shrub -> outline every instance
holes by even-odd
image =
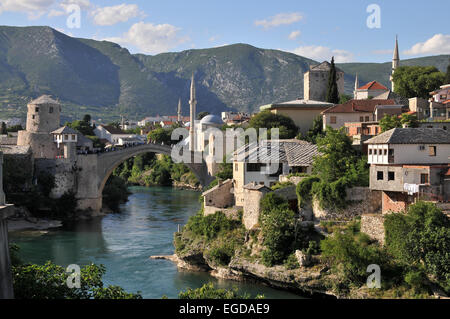
[[[233,230],[242,226],[241,222],[236,220],[232,220],[226,217],[226,215],[222,212],[217,212],[213,215],[203,216],[203,212],[199,211],[196,215],[190,217],[185,227],[196,235],[201,236],[208,240],[214,239],[221,233]]]
[[[297,184],[296,190],[299,206],[300,207],[304,207],[307,201],[311,200],[311,193],[312,185],[317,182],[321,182],[319,178],[315,176],[305,177],[300,183]]]
[[[179,299],[247,299],[251,298],[247,294],[241,295],[237,289],[229,290],[215,288],[212,283],[208,283],[199,288],[195,289],[188,288],[187,290],[179,293]]]
[[[284,264],[286,268],[286,269],[291,270],[299,268],[300,266],[295,255],[295,253],[293,253],[288,256],[289,257],[285,260]]]

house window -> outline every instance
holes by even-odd
[[[32,115],[32,119],[35,119],[35,115]]]
[[[387,149],[384,149],[384,154],[386,157],[387,153]]]
[[[238,165],[239,164],[235,163],[235,171],[238,172]]]
[[[365,116],[365,121],[368,122],[369,122],[370,119],[369,116]]]
[[[49,107],[49,113],[53,113],[54,110],[53,107]]]
[[[336,120],[336,116],[331,116],[330,119],[330,123],[332,124],[336,124],[337,118]]]
[[[360,122],[364,122],[364,117],[362,115],[360,118]]]
[[[68,140],[68,135],[64,135],[64,139],[67,140]]]
[[[395,172],[388,172],[388,181],[394,181],[395,179]]]
[[[361,134],[361,129],[359,126],[357,129],[357,134]]]
[[[384,176],[383,171],[377,171],[377,180],[383,180],[384,178]]]
[[[436,156],[436,146],[429,146],[429,156]]]
[[[72,140],[75,140],[75,135],[72,135]]]
[[[369,155],[372,155],[372,149],[369,149]]]
[[[35,107],[35,111],[36,113],[39,112],[39,107]]]
[[[389,156],[394,156],[394,149],[389,149]]]
[[[428,184],[429,182],[429,175],[427,174],[422,174],[420,175],[421,183],[422,184]]]
[[[378,129],[380,128],[376,127],[375,128],[375,135],[379,134],[378,133]]]

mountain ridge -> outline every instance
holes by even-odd
[[[26,102],[42,94],[51,94],[62,102],[64,115],[68,119],[78,118],[87,113],[98,119],[110,120],[122,114],[134,119],[152,115],[175,114],[178,101],[181,97],[183,114],[188,115],[189,84],[192,71],[196,76],[198,111],[217,113],[227,110],[254,111],[261,105],[303,97],[303,74],[309,67],[319,62],[287,52],[271,49],[262,49],[243,43],[206,49],[192,49],[179,52],[171,52],[154,55],[132,54],[126,49],[113,42],[70,37],[50,27],[22,27],[0,26],[0,113],[0,117],[15,116],[24,117],[26,110]],[[353,92],[354,77],[357,72],[361,83],[375,80],[389,86],[390,62],[382,63],[351,63],[337,64],[345,73],[346,92]],[[434,65],[443,71],[447,66],[450,55],[443,55],[403,60],[400,65]]]

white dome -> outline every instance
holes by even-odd
[[[222,125],[224,124],[222,120],[219,116],[215,115],[208,115],[204,117],[203,117],[201,121],[200,120],[200,124],[207,125]]]

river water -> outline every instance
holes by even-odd
[[[263,285],[215,279],[206,273],[197,272],[179,271],[172,262],[164,260],[150,260],[148,256],[173,254],[174,248],[172,243],[173,233],[177,231],[177,227],[185,224],[190,216],[200,209],[199,192],[163,187],[131,187],[129,201],[122,206],[122,212],[118,214],[110,214],[102,218],[86,221],[82,221],[67,225],[60,229],[47,232],[19,232],[10,234],[10,240],[20,245],[20,257],[26,262],[41,264],[49,260],[65,267],[70,264],[85,265],[91,263],[106,265],[106,273],[104,277],[104,283],[123,287],[128,292],[140,292],[144,298],[160,298],[164,295],[170,298],[177,298],[179,291],[189,288],[197,288],[208,282],[213,282],[219,287],[229,289],[234,287],[253,296],[263,294],[268,298],[301,298],[288,292],[273,289]]]

